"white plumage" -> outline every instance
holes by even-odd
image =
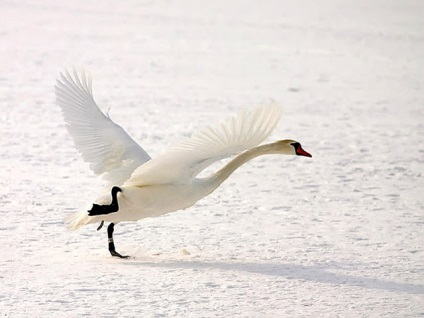
[[[217,126],[208,126],[156,158],[152,159],[127,133],[100,110],[93,99],[91,84],[91,78],[82,73],[81,79],[75,71],[72,77],[68,72],[60,75],[56,87],[57,103],[61,108],[68,130],[74,141],[76,147],[95,174],[100,175],[108,182],[109,192],[96,199],[100,211],[105,207],[109,212],[91,216],[87,211],[77,212],[69,218],[69,229],[76,229],[86,224],[104,221],[110,221],[112,228],[109,239],[113,232],[113,224],[122,221],[135,221],[143,218],[157,216],[192,206],[199,200],[214,191],[238,167],[254,157],[265,154],[283,154],[309,156],[295,140],[284,140],[259,146],[271,133],[281,118],[281,107],[273,103],[260,106],[251,110],[245,110]],[[238,155],[217,172],[204,179],[196,176],[212,163],[234,155]],[[110,190],[112,186],[118,186],[121,192],[117,193],[117,203],[120,208],[116,211],[109,211],[112,207]],[[113,256],[122,256],[114,251],[110,250]]]
[[[190,138],[173,147],[163,154],[140,166],[132,174],[130,179],[125,182],[123,186],[136,186],[156,184],[178,183],[185,182],[197,176],[200,172],[213,163],[228,157],[239,154],[247,149],[256,146],[266,139],[279,121],[281,114],[281,108],[275,104],[268,104],[256,108],[250,111],[246,110],[242,111],[238,116],[234,116],[216,127],[208,126],[196,133]]]
[[[67,71],[60,75],[55,88],[57,103],[60,107],[68,130],[78,151],[82,154],[84,160],[90,164],[90,169],[97,175],[99,175],[108,182],[108,186],[119,185],[128,179],[136,168],[151,158],[124,130],[101,111],[93,99],[91,77],[87,77],[83,71],[80,79],[75,70],[73,78]]]

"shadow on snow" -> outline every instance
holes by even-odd
[[[284,277],[288,279],[295,279],[335,285],[346,285],[372,289],[384,290],[392,292],[401,292],[411,294],[424,294],[424,285],[387,281],[375,278],[335,273],[329,272],[325,266],[319,265],[306,266],[295,264],[245,263],[204,262],[194,261],[169,261],[162,263],[138,261],[134,260],[135,261],[123,262],[123,264],[136,266],[177,269],[194,269],[196,270],[209,269],[225,271],[234,271],[255,273],[265,275]]]

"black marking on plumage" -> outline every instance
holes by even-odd
[[[107,205],[103,205],[93,204],[93,205],[92,209],[88,211],[90,217],[91,216],[103,215],[117,212],[119,209],[118,201],[117,197],[117,193],[122,191],[119,187],[115,186],[111,189],[112,200],[111,204]]]

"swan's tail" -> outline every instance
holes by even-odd
[[[78,229],[83,226],[89,224],[98,222],[97,221],[97,217],[89,216],[87,211],[80,211],[71,215],[66,218],[67,228],[70,230],[74,230]]]
[[[103,220],[110,220],[110,216],[106,215],[88,216],[88,210],[93,207],[93,203],[91,203],[84,208],[78,210],[79,211],[67,217],[65,221],[69,230],[75,230],[80,228],[85,225],[100,222]],[[102,205],[111,204],[111,200],[110,193],[105,193],[97,198],[94,203]]]

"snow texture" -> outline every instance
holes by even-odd
[[[0,317],[419,317],[424,315],[424,180],[424,61],[423,2],[418,0],[226,1],[52,1],[7,1],[0,1],[0,216]],[[71,66],[84,67],[93,75],[93,91],[97,104],[154,158],[206,124],[215,124],[244,108],[273,100],[285,106],[282,121],[268,140],[297,139],[314,158],[274,156],[259,157],[241,168],[216,191],[190,209],[134,223],[120,223],[114,228],[117,251],[134,256],[128,260],[115,259],[108,254],[105,227],[97,233],[95,224],[74,232],[67,231],[63,219],[77,209],[91,203],[105,183],[93,174],[74,147],[55,99],[54,86],[61,70]]]

